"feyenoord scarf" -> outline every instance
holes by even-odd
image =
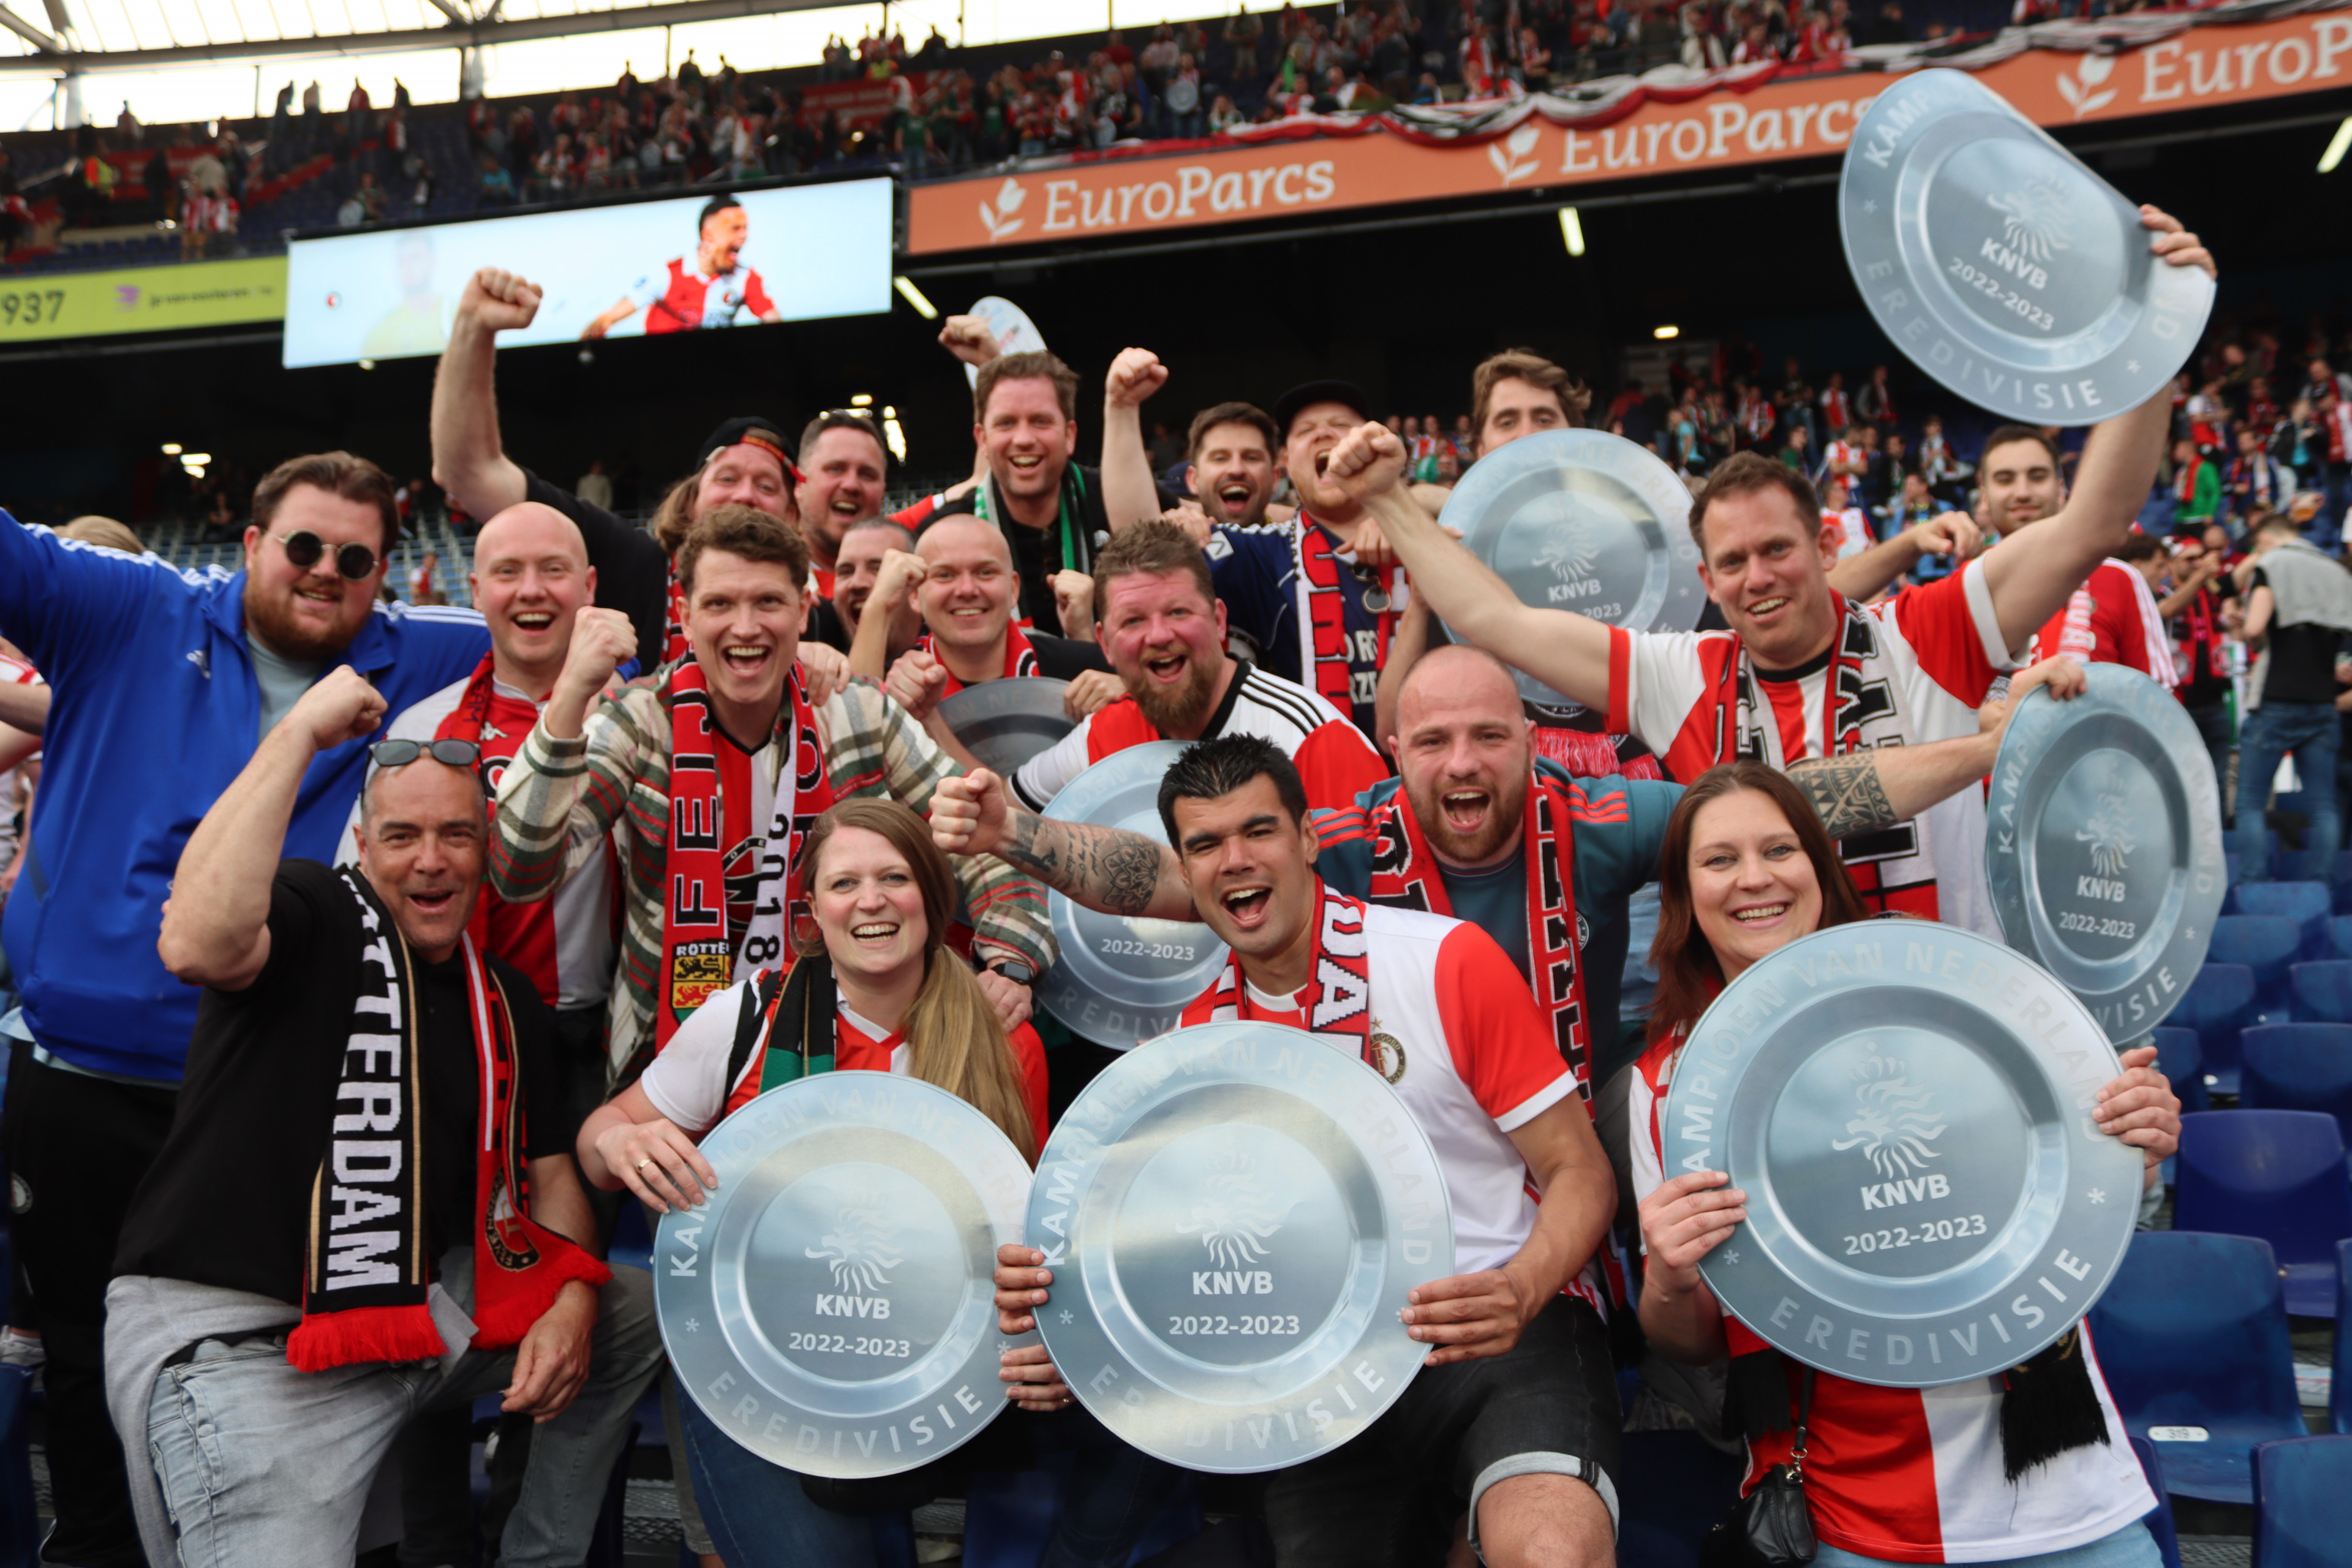
[[[1020,625],[1013,623],[1007,626],[1007,647],[1003,678],[1009,679],[1036,676],[1040,662],[1034,646],[1025,636]],[[965,689],[965,684],[949,669],[942,697],[951,696]],[[934,636],[927,631],[916,646],[937,658],[938,653]]]
[[[1312,998],[1306,1010],[1307,1031],[1340,1039],[1392,1084],[1404,1071],[1403,1048],[1391,1036],[1372,1034],[1370,1006],[1370,958],[1364,922],[1366,904],[1335,891],[1318,878],[1316,938],[1308,986]],[[1213,984],[1184,1010],[1180,1025],[1243,1021],[1268,1016],[1251,1003],[1238,956],[1230,954],[1228,963]]]
[[[1296,608],[1300,638],[1301,683],[1321,695],[1343,714],[1354,712],[1352,641],[1347,625],[1345,579],[1353,570],[1340,560],[1328,531],[1302,511],[1294,522]],[[1396,568],[1381,568],[1377,578],[1378,609],[1370,602],[1365,606],[1375,623],[1377,659],[1383,662],[1397,617],[1391,600]]]
[[[1523,812],[1528,931],[1532,984],[1537,1001],[1549,1019],[1562,1059],[1590,1093],[1590,1027],[1580,955],[1583,927],[1573,896],[1574,842],[1570,803],[1565,791],[1532,776]],[[1421,824],[1401,790],[1374,815],[1370,902],[1452,917],[1453,913],[1439,866]]]
[[[786,969],[767,971],[746,991],[727,1068],[727,1082],[732,1087],[722,1114],[730,1113],[758,1095],[800,1079],[834,1070],[838,1034],[838,999],[835,975],[829,956],[796,957]],[[759,1056],[758,1071],[752,1071],[754,1053]]]
[[[746,973],[781,962],[797,899],[790,881],[809,825],[835,802],[822,742],[797,665],[789,678],[786,710],[779,713],[776,740],[787,749],[775,787],[773,810],[759,849],[758,895],[740,951],[728,936],[724,805],[731,794],[739,814],[751,810],[751,769],[761,763],[721,742],[713,724],[705,679],[698,664],[690,658],[672,669],[666,686],[671,707],[670,803],[666,878],[669,890],[664,921],[662,964],[656,1004],[656,1049],[663,1048],[680,1024],[710,996],[732,984],[739,963]]]
[[[432,1260],[426,1256],[422,1209],[425,1111],[412,957],[400,932],[363,879],[347,869],[342,878],[359,905],[364,945],[329,1150],[311,1194],[302,1319],[288,1341],[289,1362],[305,1373],[364,1363],[395,1363],[439,1357],[447,1350],[427,1306]],[[470,1021],[481,1073],[476,1192],[474,1350],[499,1350],[518,1343],[570,1279],[599,1287],[612,1277],[605,1264],[530,1218],[524,1122],[511,1014],[500,982],[488,973],[470,938],[461,938]]]

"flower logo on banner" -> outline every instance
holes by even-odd
[[[1013,216],[1024,203],[1026,193],[1015,179],[1008,176],[999,189],[993,207],[985,198],[979,205],[979,215],[992,242],[1011,235],[1022,227],[1024,220]]]
[[[115,285],[118,310],[128,311],[133,310],[137,308],[142,290],[139,285]]]
[[[1537,171],[1538,163],[1531,156],[1540,137],[1540,126],[1530,120],[1503,140],[1488,144],[1487,156],[1507,185]]]
[[[2079,57],[2074,74],[2061,72],[2056,80],[2056,89],[2074,110],[2074,116],[2077,121],[2105,107],[2116,99],[2117,89],[2094,90],[2110,76],[2114,67],[2113,56],[2086,52]]]

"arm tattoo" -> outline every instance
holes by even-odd
[[[1864,753],[1804,761],[1788,770],[1788,775],[1807,794],[1833,840],[1890,827],[1899,821],[1880,779],[1874,756]]]
[[[1167,855],[1160,846],[1137,834],[1089,825],[1053,822],[1016,810],[996,851],[1001,858],[1084,905],[1120,916],[1140,916],[1150,911],[1159,889]]]

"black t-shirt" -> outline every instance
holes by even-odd
[[[172,1131],[133,1198],[116,1257],[116,1273],[184,1279],[300,1303],[312,1187],[327,1151],[358,985],[362,936],[358,902],[335,871],[318,861],[289,859],[280,865],[270,893],[271,954],[260,976],[242,992],[204,991]],[[411,1004],[416,1010],[424,1107],[424,1219],[427,1256],[436,1258],[473,1233],[480,1070],[468,1017],[463,958],[455,954],[442,964],[415,963]],[[530,1159],[567,1152],[577,1131],[561,1114],[566,1099],[556,1059],[553,1016],[528,980],[500,959],[488,960],[513,1012]]]
[[[648,672],[660,664],[667,641],[669,562],[660,545],[646,531],[524,469],[527,500],[547,505],[568,516],[582,531],[590,565],[597,572],[598,586],[594,601],[599,606],[622,610],[630,617],[637,638],[639,669]]]
[[[1002,516],[992,516],[1007,541],[1022,587],[1016,616],[1037,627],[1061,624],[1050,579],[1054,573],[1066,569],[1091,573],[1095,552],[1108,541],[1110,531],[1099,469],[1073,463],[1066,470],[1061,491],[1062,517],[1040,531]],[[975,487],[963,496],[947,502],[924,521],[925,528],[944,516],[980,512],[982,487]],[[1157,496],[1163,510],[1174,506],[1179,499],[1160,486]],[[1070,550],[1064,549],[1065,520]]]
[[[2339,688],[2335,677],[2336,658],[2345,642],[2344,633],[2315,622],[2282,626],[2274,623],[2268,628],[2269,661],[2261,693],[2263,703],[2333,703]],[[2269,586],[2265,572],[2257,568],[2249,589]]]
[[[1037,656],[1037,674],[1042,678],[1067,680],[1087,671],[1108,671],[1111,668],[1097,644],[1040,632],[1033,628],[1024,633]]]
[[[845,619],[832,599],[813,596],[802,640],[831,647],[845,654],[851,650],[853,637]]]

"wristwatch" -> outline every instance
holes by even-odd
[[[975,963],[975,968],[992,972],[1024,987],[1034,987],[1036,980],[1036,970],[1025,961],[1016,958],[1010,958]]]

